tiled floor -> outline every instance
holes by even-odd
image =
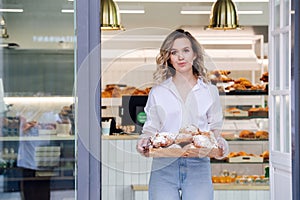
[[[68,190],[66,191],[52,191],[51,194],[51,200],[75,200],[75,191],[73,190]],[[0,200],[21,200],[19,192],[11,192],[5,193],[1,192],[0,195]]]

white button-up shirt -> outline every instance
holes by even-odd
[[[183,101],[176,88],[171,77],[162,83],[152,88],[149,94],[147,103],[145,107],[145,112],[147,116],[147,119],[143,127],[143,136],[150,135],[160,132],[167,132],[178,133],[181,128],[189,125],[193,125],[197,127],[202,131],[213,131],[220,130],[222,126],[222,120],[223,118],[222,109],[217,88],[213,85],[204,83],[201,79],[198,79],[197,83],[189,93],[185,101]]]

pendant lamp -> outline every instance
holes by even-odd
[[[238,23],[238,16],[235,4],[230,0],[217,0],[213,5],[211,10],[210,19],[210,24],[206,27],[209,29],[224,30],[239,29],[241,28]]]
[[[120,23],[120,15],[118,5],[112,0],[101,0],[101,30],[123,30],[123,28]]]
[[[9,36],[7,33],[6,22],[3,16],[0,16],[0,38],[8,38]]]

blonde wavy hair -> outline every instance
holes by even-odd
[[[160,83],[172,76],[174,76],[176,72],[174,67],[173,66],[170,62],[171,49],[175,40],[181,38],[187,38],[191,43],[194,54],[195,52],[196,58],[193,62],[193,73],[197,78],[201,78],[205,83],[209,83],[209,79],[207,77],[207,69],[204,65],[204,50],[202,46],[200,44],[189,32],[185,31],[182,29],[177,29],[168,35],[162,44],[160,50],[160,52],[156,58],[157,68],[153,75],[154,80],[158,83]]]

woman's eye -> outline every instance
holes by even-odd
[[[185,51],[186,53],[191,51],[188,49],[184,49],[184,53]]]
[[[171,55],[176,55],[177,52],[175,51],[171,51]]]

